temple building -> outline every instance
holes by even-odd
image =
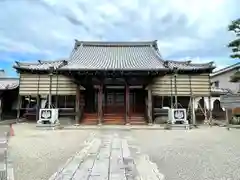
[[[0,121],[3,120],[10,119],[14,119],[16,118],[17,102],[18,92],[19,82],[18,78],[8,77],[3,69],[0,69]]]
[[[210,78],[210,73],[215,69],[213,62],[201,64],[196,64],[189,61],[182,61],[164,60],[161,55],[157,45],[157,41],[143,42],[102,42],[80,41],[76,40],[72,51],[69,58],[52,61],[48,61],[40,60],[34,63],[16,62],[14,67],[20,75],[19,86],[19,108],[18,117],[19,119],[21,109],[26,109],[25,116],[31,116],[36,120],[38,117],[38,112],[40,108],[59,108],[60,117],[74,117],[74,123],[81,124],[137,124],[154,123],[155,119],[154,114],[154,108],[172,107],[179,107],[188,109],[190,122],[194,120],[193,106],[196,98],[202,97],[209,98],[211,93]]]

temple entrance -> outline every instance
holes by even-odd
[[[106,114],[110,114],[108,113],[115,114],[125,114],[125,98],[124,89],[108,89],[106,88],[104,93],[103,108],[103,113]]]
[[[124,86],[105,86],[102,92],[102,124],[125,124],[127,120],[126,121],[127,116],[129,123],[134,124],[144,124],[145,111],[146,105],[145,106],[146,91],[142,88],[130,88],[128,92],[130,95],[126,96],[126,90]],[[84,107],[83,124],[97,124],[99,117],[98,109],[99,107],[99,96],[98,89],[88,88],[84,94],[84,99],[85,103]],[[127,102],[127,96],[129,102],[129,111],[128,115],[126,113]]]

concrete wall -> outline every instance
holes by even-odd
[[[239,87],[240,87],[239,83],[234,83],[230,82],[230,77],[236,72],[238,71],[235,68],[234,70],[223,73],[219,75],[217,75],[213,77],[211,77],[211,82],[213,83],[217,81],[219,81],[219,88],[224,88],[229,89],[235,93],[237,93],[239,91]]]

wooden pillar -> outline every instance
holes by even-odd
[[[129,85],[127,82],[125,85],[125,109],[126,107],[125,112],[125,121],[126,125],[130,124],[129,119],[129,110],[130,106],[129,99]]]
[[[195,99],[193,95],[192,84],[192,76],[191,75],[187,76],[189,77],[189,81],[190,91],[190,105],[191,113],[190,111],[191,115],[191,123],[195,126],[196,126],[196,122],[195,107]]]
[[[152,125],[152,87],[150,84],[148,87],[148,119],[149,121],[148,120],[149,125]]]
[[[171,74],[170,78],[171,77],[170,83],[171,87],[170,98],[171,103],[170,101],[171,105],[171,110],[173,107],[173,89],[172,85],[173,87],[172,78],[173,76]]]
[[[36,101],[37,99],[36,110],[36,121],[40,120],[39,119],[39,115],[40,103],[40,97],[37,93],[37,97]]]
[[[208,107],[209,111],[208,109],[209,113],[209,121],[211,128],[213,124],[212,121],[212,109],[211,100],[211,96],[208,96],[208,102],[209,106]]]
[[[174,86],[175,100],[175,107],[177,110],[178,106],[178,102],[177,89],[177,74],[174,74]]]
[[[18,103],[17,107],[18,105],[17,110],[17,122],[21,121],[20,120],[21,111],[22,103],[22,97],[19,93],[18,98]]]
[[[49,109],[52,108],[52,82],[53,72],[54,68],[52,67],[50,67],[49,80],[50,81],[49,90],[48,103],[48,107]]]
[[[210,74],[209,77],[209,89],[208,104],[209,104],[208,107],[209,111],[208,109],[209,113],[209,119],[210,124],[211,128],[213,124],[212,121],[212,112],[211,97],[211,83]]]
[[[78,84],[76,88],[76,92],[75,107],[75,114],[76,112],[75,119],[75,124],[78,125],[80,120],[80,87]]]
[[[229,109],[225,108],[225,113],[226,119],[226,123],[227,127],[226,125],[228,131],[229,129],[230,131],[230,123],[229,119],[228,110]]]
[[[2,98],[0,94],[0,122],[2,119]]]
[[[196,121],[195,108],[195,98],[193,97],[191,97],[191,103],[192,109],[191,107],[192,113],[191,111],[192,115],[192,123],[195,127],[196,125]]]
[[[41,107],[41,97],[39,92],[40,80],[40,73],[38,76],[38,81],[37,85],[38,83],[37,88],[37,95],[36,99],[37,97],[36,102],[37,100],[36,104],[37,102],[36,107],[36,121],[40,120],[39,119],[39,111]]]
[[[57,83],[56,81],[56,87],[55,100],[55,108],[58,108],[58,98],[59,100],[58,92],[59,80],[59,76],[60,75],[56,74],[56,79]]]
[[[102,81],[99,87],[98,96],[98,125],[101,125],[102,124],[103,112],[103,86]]]

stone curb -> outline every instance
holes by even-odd
[[[80,126],[67,126],[63,127],[63,129],[68,130],[97,130],[95,129],[100,130],[116,129],[119,130],[144,130],[142,129],[151,130],[149,129],[154,130],[164,130],[164,127],[162,126],[152,127],[154,126],[141,126],[143,127],[137,126],[130,126],[132,125],[128,126],[103,126],[105,125],[101,126],[98,125],[94,126],[96,125],[90,126],[84,126],[78,125]]]

